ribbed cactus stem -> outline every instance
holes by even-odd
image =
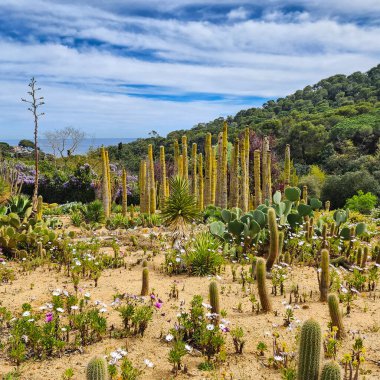
[[[125,169],[123,169],[122,174],[122,214],[125,218],[127,215],[127,174]]]
[[[213,148],[212,151],[212,178],[211,197],[211,204],[214,205],[215,205],[216,201],[216,192],[217,172],[217,163],[216,152],[216,148]]]
[[[166,169],[165,150],[164,146],[160,146],[160,158],[161,178],[160,184],[159,201],[160,209],[162,210],[164,206],[166,200],[167,194],[167,184]]]
[[[42,220],[43,212],[43,198],[40,194],[37,199],[37,210],[36,217],[37,221],[41,221]]]
[[[255,150],[254,153],[254,183],[255,187],[254,191],[255,197],[255,208],[259,206],[262,202],[261,183],[260,162],[261,161],[260,156],[261,155],[260,150]]]
[[[290,186],[291,167],[290,150],[290,145],[287,144],[285,150],[285,154],[284,173],[284,188]]]
[[[228,207],[227,193],[228,193],[227,187],[228,183],[227,179],[228,169],[227,165],[228,165],[227,151],[228,147],[228,131],[227,122],[224,122],[223,128],[222,141],[222,162],[221,185],[221,196],[220,205],[223,209]]]
[[[207,206],[211,204],[212,178],[212,138],[211,133],[207,133],[206,135],[205,144],[205,174],[204,197],[204,202],[205,206]]]
[[[182,137],[182,151],[183,169],[183,177],[187,182],[188,180],[188,151],[187,136],[185,135],[183,136]]]
[[[107,176],[108,189],[109,203],[109,212],[111,215],[112,201],[112,196],[111,177],[110,168],[109,155],[108,150],[105,151],[106,157]]]
[[[246,180],[246,189],[247,203],[249,203],[250,190],[249,178],[249,174],[250,146],[250,131],[248,127],[245,128],[244,139],[244,144],[245,160]]]
[[[178,176],[182,178],[183,178],[183,155],[181,155],[183,154],[179,155],[178,160]]]
[[[272,200],[272,169],[271,156],[271,152],[269,149],[267,152],[267,198],[270,204],[271,204]]]
[[[356,264],[359,266],[361,266],[362,262],[362,258],[363,254],[361,246],[360,248],[359,246],[356,258]]]
[[[283,231],[279,231],[278,236],[279,236],[278,253],[278,257],[281,257],[282,255],[283,248],[284,242],[284,233]]]
[[[239,205],[239,141],[236,137],[234,144],[232,152],[232,158],[230,174],[230,199],[229,206],[232,207],[238,207]],[[242,210],[245,211],[247,210]]]
[[[152,144],[148,144],[148,169],[149,173],[148,174],[150,202],[150,213],[154,214],[156,210],[156,189],[155,178],[154,169],[153,152],[153,148]]]
[[[268,160],[267,162],[268,157],[267,153],[269,149],[269,140],[267,136],[265,136],[263,140],[262,151],[262,196],[263,200],[269,199],[268,196]]]
[[[318,322],[312,319],[308,319],[302,326],[300,340],[299,355],[297,379],[300,380],[318,380],[320,371],[321,345],[322,338],[321,337],[321,328]]]
[[[332,326],[334,326],[338,328],[337,334],[337,338],[342,339],[340,338],[344,338],[346,334],[345,331],[343,323],[342,314],[341,310],[340,310],[338,297],[334,294],[330,294],[328,297],[328,304],[330,316],[332,324]]]
[[[197,197],[198,199],[198,170],[197,166],[198,161],[197,148],[197,144],[193,142],[192,147],[192,155],[191,159],[192,169],[192,184],[191,182],[192,188],[192,193],[196,199]]]
[[[223,138],[223,134],[219,132],[218,138],[217,153],[216,180],[216,187],[215,204],[216,206],[221,207],[221,200],[222,184],[221,180],[222,172],[222,158]]]
[[[89,380],[107,380],[109,379],[108,374],[108,368],[106,360],[104,358],[96,357],[92,359],[91,359],[87,366],[86,375],[86,379]]]
[[[212,281],[209,285],[209,299],[211,307],[211,312],[219,315],[220,317],[220,309],[219,292],[217,284],[215,281]]]
[[[269,253],[268,258],[266,264],[266,271],[270,271],[273,265],[276,261],[278,257],[279,247],[279,235],[276,217],[276,213],[274,209],[273,208],[269,208],[268,213],[268,223],[270,235],[270,240]]]
[[[241,145],[241,198],[240,205],[243,212],[247,212],[249,207],[249,197],[247,184],[249,180],[248,178],[249,176],[247,169],[246,156],[247,158],[246,151],[246,147],[245,140]]]
[[[199,153],[198,157],[199,165],[199,183],[198,202],[198,206],[201,211],[204,209],[204,184],[203,165],[203,157],[202,153]]]
[[[110,216],[110,199],[108,181],[108,174],[107,165],[106,152],[104,148],[104,147],[101,148],[102,170],[102,198],[104,213],[107,218]]]
[[[144,267],[142,273],[142,285],[141,296],[145,296],[149,295],[149,271],[147,267]]]
[[[39,258],[43,258],[44,257],[46,252],[43,248],[43,245],[41,241],[38,241],[37,244],[37,255]]]
[[[330,209],[330,201],[327,200],[325,203],[325,210],[328,212]]]
[[[264,312],[268,312],[272,311],[272,305],[269,297],[268,292],[266,285],[266,264],[264,259],[262,258],[258,258],[256,264],[256,276],[259,296],[262,309]]]
[[[306,185],[304,185],[303,188],[302,194],[302,198],[305,204],[309,203],[308,202],[308,189]]]
[[[140,163],[139,185],[140,189],[140,212],[143,213],[148,213],[149,206],[148,205],[148,201],[149,197],[146,191],[147,191],[146,176],[146,161],[142,160]]]
[[[365,268],[368,258],[369,254],[369,250],[368,246],[365,246],[363,252],[363,254],[361,262],[361,267],[364,268]]]
[[[174,158],[174,176],[179,175],[179,154],[180,156],[179,149],[179,144],[177,139],[175,139],[173,144]]]
[[[336,362],[335,361],[331,361],[326,363],[323,367],[321,375],[321,380],[341,380],[342,378],[340,365]]]
[[[321,252],[321,260],[319,288],[320,286],[320,301],[324,302],[327,301],[327,297],[329,288],[330,277],[329,276],[329,254],[328,250],[324,249]]]

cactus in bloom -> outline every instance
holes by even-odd
[[[36,217],[37,221],[41,221],[42,220],[43,210],[43,198],[40,194],[37,199],[37,210]]]
[[[204,197],[204,202],[205,206],[207,206],[211,204],[212,178],[212,140],[211,133],[207,133],[206,135],[205,146],[205,174]]]
[[[192,184],[191,182],[192,188],[192,193],[196,199],[197,197],[198,199],[198,181],[197,164],[198,160],[197,151],[197,145],[198,144],[194,143],[192,145],[192,156],[191,160],[192,168]]]
[[[96,357],[92,359],[91,359],[87,366],[86,375],[86,379],[89,380],[108,380],[108,368],[106,360],[104,358]]]
[[[368,246],[365,246],[363,252],[362,261],[361,259],[361,264],[360,264],[362,268],[365,268],[367,260],[368,260],[369,250]]]
[[[260,150],[255,150],[254,153],[254,183],[255,187],[254,191],[255,197],[255,208],[259,206],[262,202],[261,184],[260,163]]]
[[[278,257],[279,249],[279,235],[277,223],[275,210],[273,208],[269,208],[268,213],[268,221],[270,236],[270,240],[269,255],[266,264],[266,271],[270,271],[273,265],[276,261]]]
[[[319,279],[320,297],[320,301],[324,302],[327,301],[327,297],[329,288],[330,277],[329,276],[329,254],[328,250],[324,249],[321,252],[321,266],[320,271],[321,275]]]
[[[285,155],[284,174],[284,188],[290,186],[291,167],[290,152],[290,146],[291,145],[287,144],[285,150]]]
[[[197,196],[198,194],[198,206],[201,211],[204,209],[204,185],[203,166],[203,157],[202,153],[199,153],[198,157],[199,163],[199,190]]]
[[[127,215],[127,174],[125,169],[123,169],[122,174],[122,213],[123,217],[126,217]]]
[[[321,328],[318,322],[312,319],[308,319],[303,325],[301,331],[299,353],[298,371],[297,376],[298,380],[318,380],[320,371],[321,343]]]
[[[264,312],[268,312],[272,311],[272,307],[270,299],[268,293],[266,285],[266,267],[265,260],[262,258],[258,258],[256,264],[256,276],[260,301],[262,309]]]
[[[144,267],[143,271],[142,272],[142,285],[141,296],[145,296],[149,295],[149,271],[147,267]]]
[[[155,178],[154,169],[153,152],[153,148],[152,144],[148,144],[148,182],[149,186],[148,190],[150,197],[150,208],[149,212],[154,214],[156,210],[156,191]]]
[[[188,153],[187,136],[185,135],[183,136],[182,137],[182,151],[183,169],[183,177],[187,182],[188,180]]]
[[[107,219],[110,215],[110,196],[109,192],[108,175],[107,165],[106,152],[104,148],[104,147],[101,148],[102,168],[102,198],[104,213]]]
[[[345,337],[345,331],[342,318],[342,313],[339,307],[339,302],[338,297],[334,294],[330,294],[328,297],[328,304],[330,316],[332,322],[332,326],[336,326],[338,329],[337,334],[337,338],[341,339]]]
[[[321,375],[321,380],[340,380],[342,379],[340,366],[337,362],[333,361],[331,361],[326,363],[323,367]]]
[[[218,287],[216,282],[214,281],[212,281],[209,285],[209,299],[211,307],[211,312],[220,315],[220,311],[219,292]]]
[[[160,209],[162,210],[164,206],[166,200],[167,192],[166,194],[167,188],[166,166],[165,155],[165,150],[164,146],[160,146],[160,159],[161,177],[160,188],[159,197],[159,201]]]

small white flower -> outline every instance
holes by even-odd
[[[87,293],[84,293],[84,297],[89,298],[91,297],[89,296],[91,296],[89,292],[85,292]]]
[[[31,312],[30,314],[30,311],[25,311],[22,315],[23,317],[27,317],[30,316]]]
[[[215,326],[213,324],[209,324],[206,326],[207,330],[211,331],[214,330]]]
[[[153,368],[154,366],[153,362],[152,362],[148,359],[144,359],[144,361],[145,365],[149,368]]]
[[[34,322],[34,319],[32,318],[27,321],[29,322]]]
[[[100,313],[103,313],[107,312],[107,308],[104,307],[99,310]]]
[[[72,305],[74,306],[71,306],[71,310],[77,310],[80,308],[76,305]]]
[[[64,312],[64,309],[59,307],[60,308],[55,309],[59,312],[62,313]]]
[[[185,343],[185,348],[188,352],[192,352],[193,349],[190,345],[186,344]]]
[[[67,328],[63,327],[62,326],[61,331],[66,332],[67,330]]]
[[[275,355],[274,358],[274,360],[278,361],[282,361],[285,359],[283,357],[279,355]]]
[[[173,340],[174,336],[171,334],[167,334],[169,335],[166,335],[165,339],[167,342],[171,342]]]

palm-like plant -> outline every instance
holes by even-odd
[[[176,237],[184,237],[187,231],[188,225],[197,220],[200,215],[196,199],[189,191],[189,185],[188,181],[178,176],[170,178],[170,187],[171,189],[170,194],[165,203],[162,213],[164,224],[173,229]]]

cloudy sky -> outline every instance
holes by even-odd
[[[20,98],[25,96],[29,79],[34,75],[44,92],[46,116],[41,121],[41,132],[71,126],[79,128],[96,137],[144,137],[153,129],[164,135],[173,129],[190,128],[197,123],[211,120],[220,116],[232,115],[241,109],[260,105],[267,100],[283,96],[325,77],[339,73],[349,74],[355,71],[366,71],[380,62],[380,0],[370,0],[176,0],[0,0],[0,129],[2,138],[32,137],[32,120]]]

